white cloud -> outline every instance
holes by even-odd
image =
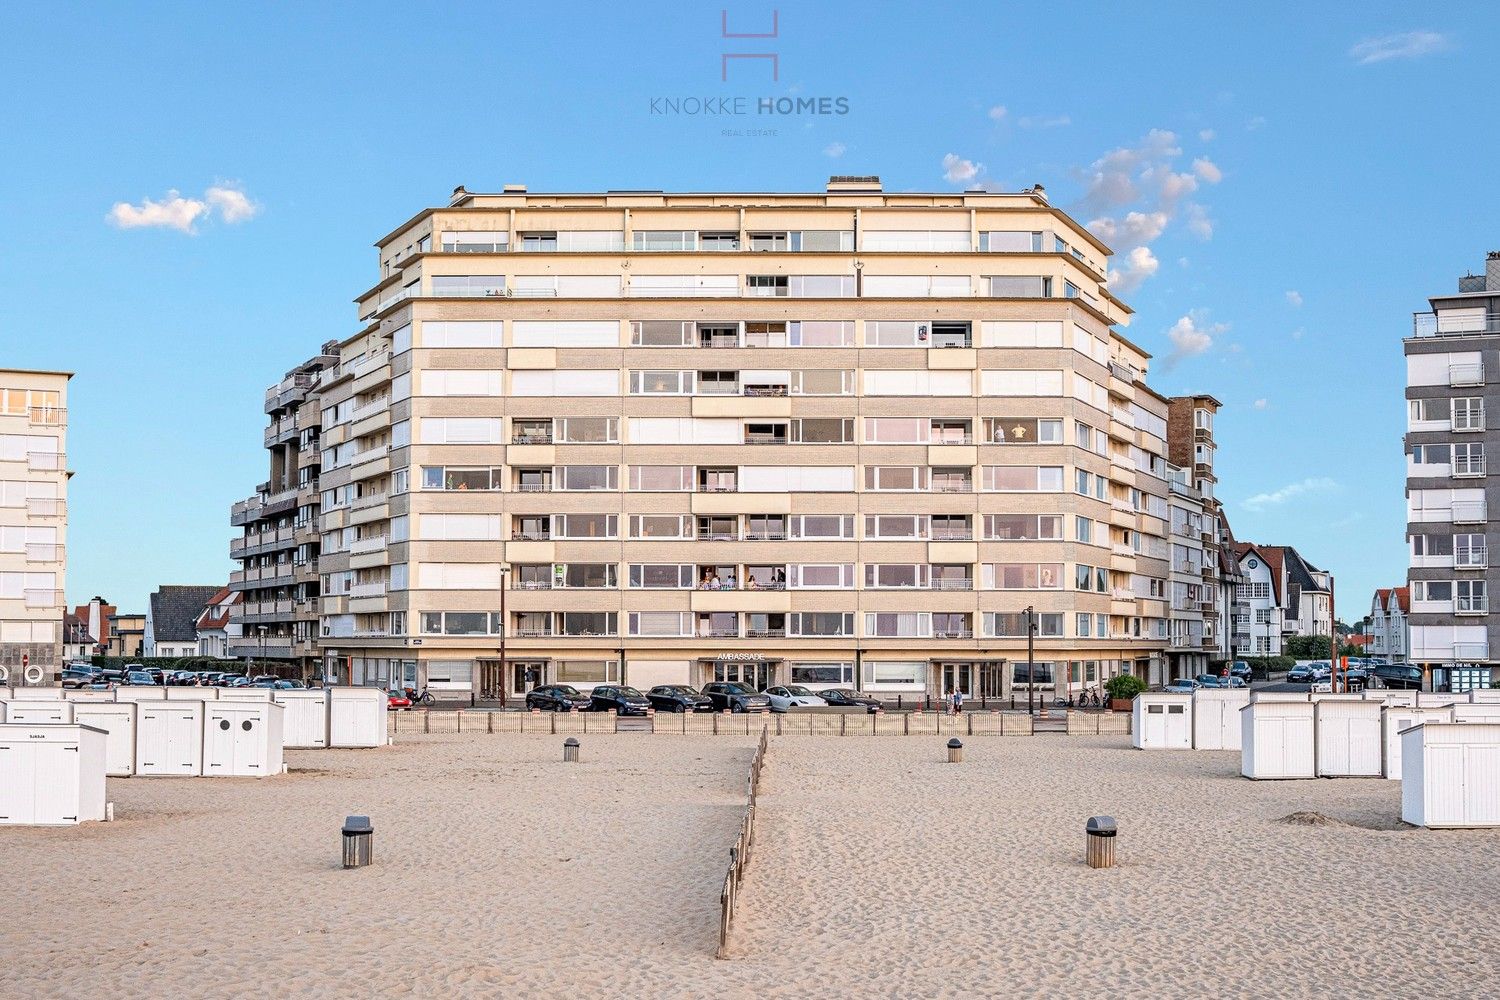
[[[1144,281],[1158,272],[1160,263],[1148,246],[1137,246],[1124,255],[1123,263],[1109,272],[1108,281],[1111,291],[1116,293],[1132,291]]]
[[[1351,47],[1348,54],[1358,65],[1367,65],[1394,59],[1412,59],[1446,50],[1451,44],[1449,38],[1442,33],[1425,30],[1419,30],[1362,39]]]
[[[1202,355],[1214,346],[1215,338],[1228,331],[1228,323],[1208,323],[1206,313],[1200,310],[1195,310],[1180,318],[1166,333],[1173,348],[1164,361],[1164,367],[1169,370],[1186,358]]]
[[[823,150],[824,155],[834,159],[842,156],[846,152],[847,148],[844,143],[835,141],[826,146]]]
[[[1291,337],[1295,340],[1301,340],[1304,335],[1304,329],[1298,328],[1292,332]]]
[[[999,122],[1004,120],[1008,114],[1008,109],[1003,105],[995,105],[988,110],[988,117],[994,121]]]
[[[1024,116],[1018,119],[1018,124],[1023,128],[1053,128],[1071,125],[1071,118],[1066,115],[1044,116]]]
[[[1216,136],[1215,130],[1211,129],[1204,129],[1199,131],[1198,135],[1200,140],[1206,143],[1213,141]]]
[[[196,233],[196,223],[209,219],[216,213],[226,223],[235,224],[252,219],[259,211],[259,207],[238,187],[226,184],[210,186],[202,198],[183,197],[177,190],[170,190],[160,201],[145,197],[138,205],[122,201],[114,204],[106,218],[112,225],[122,229],[153,228],[168,228],[192,235]]]
[[[1263,116],[1254,116],[1247,121],[1245,127],[1247,131],[1256,131],[1264,127],[1267,123],[1267,119]]]
[[[944,177],[950,183],[957,184],[966,183],[975,179],[983,170],[983,165],[961,157],[953,153],[948,153],[943,158]]]
[[[1186,224],[1189,231],[1198,238],[1205,241],[1210,240],[1214,235],[1213,222],[1207,215],[1207,211],[1201,204],[1193,203],[1186,207]]]
[[[1271,506],[1276,506],[1296,497],[1310,493],[1327,491],[1339,488],[1337,482],[1327,477],[1305,479],[1289,484],[1273,491],[1254,495],[1243,501],[1243,506],[1250,511],[1259,511]]]
[[[209,187],[205,193],[205,200],[212,207],[218,209],[220,215],[226,223],[234,224],[252,219],[259,211],[259,207],[241,190],[231,185],[216,185]]]
[[[1101,217],[1088,222],[1086,227],[1102,240],[1122,245],[1139,244],[1143,245],[1152,241],[1161,235],[1170,220],[1166,212],[1129,212],[1123,218]]]
[[[1294,308],[1300,308],[1303,304],[1303,296],[1298,290],[1288,290],[1285,294],[1286,301]]]
[[[201,200],[183,197],[175,190],[170,190],[160,202],[146,197],[138,205],[119,201],[113,206],[107,218],[115,226],[122,229],[149,228],[171,228],[189,234],[195,233],[195,222],[209,210],[207,204]]]
[[[1255,410],[1266,410],[1269,404],[1267,398],[1258,398],[1252,404]]]
[[[1219,184],[1223,178],[1222,170],[1205,156],[1194,160],[1192,165],[1194,172],[1199,179],[1211,184]]]

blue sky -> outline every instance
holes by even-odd
[[[719,4],[411,4],[9,6],[1,15],[0,218],[10,236],[0,270],[0,365],[73,369],[69,600],[100,594],[133,610],[157,584],[221,582],[229,572],[227,508],[264,477],[262,391],[323,341],[354,332],[353,297],[375,280],[373,240],[461,184],[478,191],[522,181],[534,190],[663,189],[819,190],[829,173],[879,173],[890,190],[1045,185],[1054,203],[1110,233],[1135,318],[1126,334],[1157,355],[1153,383],[1163,392],[1208,391],[1226,403],[1217,426],[1221,491],[1239,538],[1292,545],[1338,574],[1341,618],[1365,614],[1371,589],[1404,579],[1401,340],[1412,313],[1500,244],[1493,171],[1500,141],[1486,113],[1494,85],[1487,59],[1500,17],[1490,6],[1346,5],[1265,4],[1204,18],[1202,4],[1004,6],[976,4],[735,3],[728,7],[731,32],[766,31],[779,10],[776,39],[722,39]],[[734,117],[652,114],[651,98],[846,97],[848,114]],[[734,61],[722,83],[721,54],[774,52],[779,61]]]

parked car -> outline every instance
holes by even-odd
[[[525,699],[526,708],[550,711],[568,711],[572,709],[587,711],[591,706],[591,698],[569,685],[549,685],[536,688],[528,692]]]
[[[711,682],[702,688],[702,693],[710,699],[715,710],[729,710],[733,712],[764,711],[770,708],[770,699],[764,694],[758,692],[748,685],[741,682]]]
[[[692,712],[713,711],[713,701],[694,688],[688,685],[658,685],[647,691],[647,698],[653,708],[659,711],[683,713]]]
[[[1172,693],[1191,693],[1201,687],[1196,681],[1190,678],[1179,678],[1166,685],[1162,690]]]
[[[1313,672],[1310,664],[1298,664],[1290,668],[1285,679],[1291,683],[1308,683],[1312,681],[1313,677]]]
[[[165,685],[165,675],[161,668],[157,667],[145,667],[142,671],[152,678],[151,683],[158,685]]]
[[[299,679],[283,679],[278,682],[278,688],[282,689],[299,690],[305,690],[307,686],[304,682]]]
[[[612,685],[600,685],[591,690],[591,711],[612,711],[619,715],[645,715],[651,706],[649,701],[643,694],[633,687]]]
[[[401,709],[410,710],[412,706],[411,700],[404,691],[398,688],[394,688],[387,691],[388,703],[388,710],[393,710]]]
[[[83,688],[93,683],[96,674],[90,670],[71,666],[64,669],[61,676],[61,687],[66,688]]]
[[[157,683],[148,672],[137,670],[131,670],[126,674],[124,684],[131,686],[153,686]]]
[[[1324,661],[1320,661],[1309,664],[1313,680],[1317,681],[1331,679],[1332,673],[1332,668],[1331,663]]]
[[[1227,678],[1221,678],[1220,683],[1221,687],[1244,689],[1250,687],[1249,683],[1246,679],[1236,676],[1231,676]]]
[[[826,707],[827,703],[806,687],[798,685],[782,685],[768,688],[765,692],[773,712],[785,712],[792,708],[809,707]]]
[[[1363,665],[1356,666],[1352,665],[1341,673],[1350,690],[1362,690],[1368,685],[1369,677],[1369,668]]]
[[[1232,678],[1239,678],[1243,680],[1248,684],[1253,680],[1253,672],[1251,667],[1246,660],[1235,660],[1230,663],[1229,673]]]
[[[1213,688],[1228,687],[1229,685],[1224,678],[1216,674],[1204,673],[1197,676],[1194,680],[1199,687],[1206,688]]]
[[[863,708],[869,713],[874,713],[881,708],[882,704],[878,699],[869,696],[861,695],[846,689],[826,689],[815,692],[829,706],[849,708]]]
[[[1378,664],[1369,672],[1373,678],[1378,680],[1383,687],[1395,689],[1421,690],[1423,682],[1423,674],[1421,668],[1405,663]]]
[[[128,672],[124,669],[116,667],[109,667],[101,670],[98,677],[100,681],[117,685],[125,683]]]

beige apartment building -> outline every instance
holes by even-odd
[[[421,211],[379,241],[379,280],[357,298],[360,329],[320,373],[321,644],[326,672],[342,681],[407,684],[512,701],[539,683],[703,683],[716,680],[854,687],[887,697],[1007,697],[1031,678],[1050,693],[1092,687],[1120,671],[1164,677],[1171,551],[1166,399],[1147,386],[1148,355],[1119,332],[1131,313],[1104,285],[1110,250],[1047,200],[1044,192],[884,193],[877,177],[833,178],[823,193],[531,193],[517,185],[489,195],[456,190],[448,206]],[[1027,609],[1034,610],[1035,671],[1027,672]]]
[[[67,391],[71,373],[0,368],[0,676],[0,685],[59,684],[62,666],[67,505],[66,431]]]

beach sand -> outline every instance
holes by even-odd
[[[1422,831],[1398,824],[1399,782],[1360,780],[1251,783],[1238,777],[1238,754],[1131,751],[1121,737],[969,738],[962,765],[944,764],[943,738],[773,738],[761,786],[756,853],[747,876],[729,961],[715,961],[719,889],[743,805],[753,738],[586,734],[580,766],[561,763],[561,736],[463,734],[404,737],[396,746],[372,751],[288,751],[292,774],[266,779],[109,779],[117,822],[66,829],[0,829],[2,995],[690,997],[952,997],[1112,993],[1128,996],[1487,996],[1500,984],[1500,831]],[[369,813],[375,826],[375,866],[347,873],[338,867],[339,826],[347,813]],[[1084,820],[1100,812],[1120,820],[1119,868],[1097,872],[1082,865]],[[1284,822],[1301,811],[1329,821]]]

